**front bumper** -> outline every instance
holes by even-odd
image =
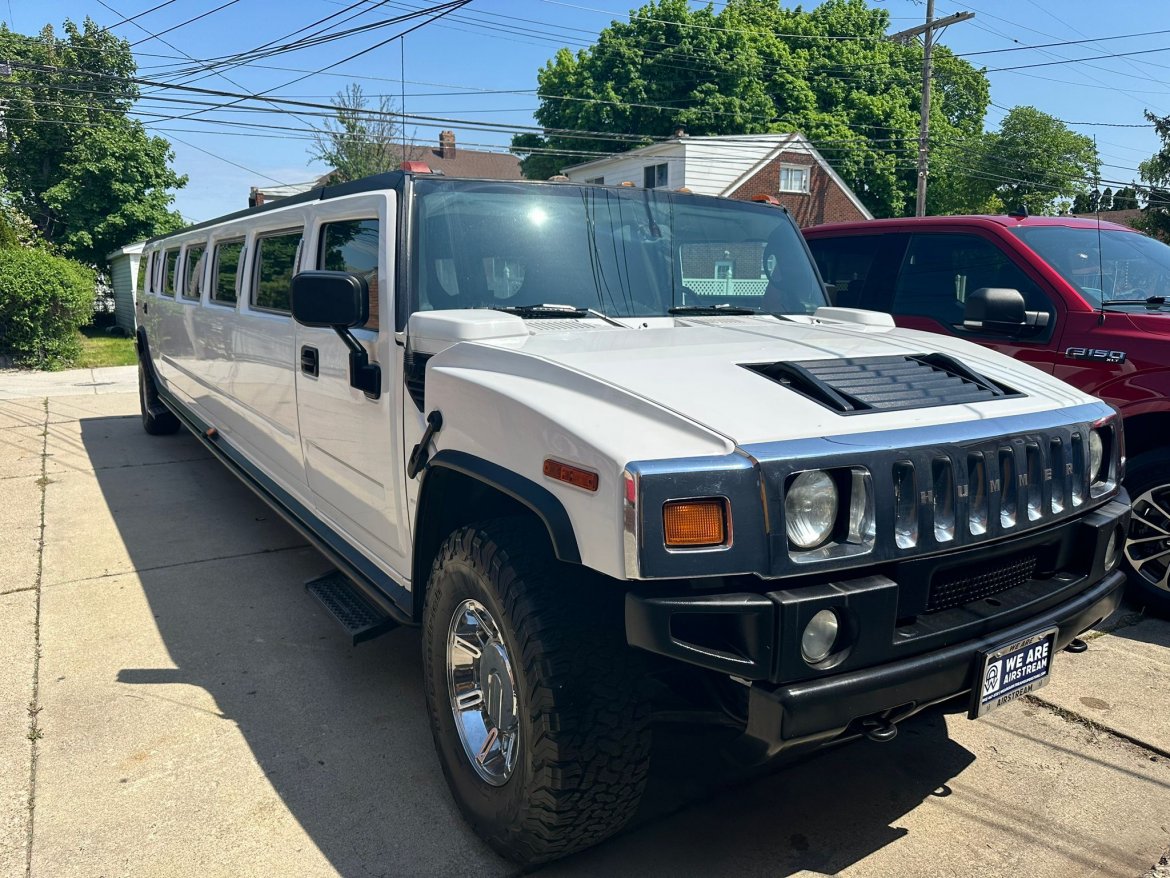
[[[1119,571],[1106,572],[1105,557],[1109,541],[1127,528],[1130,512],[1125,495],[1076,520],[992,546],[876,568],[867,576],[762,593],[755,592],[669,595],[630,593],[626,600],[626,631],[629,644],[751,683],[747,737],[769,756],[791,747],[821,743],[857,732],[863,720],[880,717],[896,722],[929,705],[971,691],[976,652],[991,649],[1049,627],[1059,628],[1059,648],[1110,614],[1119,604],[1126,577]],[[1033,562],[1035,574],[1001,591],[974,590],[964,605],[930,609],[930,600],[938,582],[950,583],[958,572],[1016,570],[1022,557]],[[848,646],[818,667],[809,667],[799,655],[800,634],[814,614],[828,607],[838,613]]]

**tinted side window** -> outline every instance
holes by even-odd
[[[147,278],[149,277],[149,263],[151,254],[142,254],[139,259],[137,274],[136,291],[140,294],[146,291]]]
[[[186,251],[184,265],[184,281],[182,291],[182,296],[187,299],[197,300],[201,297],[202,287],[203,259],[206,247],[202,244],[188,246]]]
[[[961,324],[967,295],[982,287],[1018,289],[1021,293],[1028,309],[1052,311],[1042,291],[992,242],[976,236],[957,234],[918,234],[912,236],[899,275],[895,290],[894,313],[899,314],[926,316],[948,325]]]
[[[237,275],[242,259],[244,240],[218,241],[214,247],[210,297],[212,301],[233,306],[237,300]]]
[[[297,253],[302,239],[302,230],[267,235],[257,238],[255,262],[256,267],[253,277],[252,306],[259,309],[284,312],[290,312],[290,283],[294,273]]]
[[[369,292],[369,319],[364,326],[376,330],[379,326],[378,300],[379,226],[377,218],[329,223],[322,228],[317,265],[318,269],[349,272],[366,278]]]
[[[836,288],[834,303],[843,307],[874,307],[873,303],[864,302],[865,286],[876,258],[881,240],[878,236],[846,236],[837,238],[814,238],[807,242],[816,261],[823,280]]]
[[[163,282],[162,293],[166,295],[172,295],[175,291],[176,270],[178,257],[179,253],[178,250],[170,250],[165,252],[163,266]]]

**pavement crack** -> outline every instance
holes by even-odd
[[[1170,751],[1116,729],[1099,721],[1045,700],[1037,694],[1028,694],[1022,698],[1031,705],[1045,710],[1069,722],[1082,726],[1095,735],[1102,733],[1136,747],[1148,755],[1170,760]]]
[[[41,461],[41,476],[37,483],[40,488],[40,506],[36,577],[35,581],[34,648],[31,698],[28,706],[29,724],[28,737],[30,744],[28,810],[28,824],[26,846],[26,878],[31,878],[35,824],[37,772],[40,740],[44,733],[40,723],[41,706],[39,702],[39,675],[42,645],[41,637],[42,588],[46,519],[46,494],[49,481],[47,475],[49,420],[49,401],[46,397],[43,401],[43,419]]]
[[[6,590],[0,590],[0,596],[4,596],[14,594],[36,590],[37,586],[33,585],[29,586]]]
[[[307,543],[300,543],[289,546],[244,552],[213,557],[202,558],[146,567],[142,566],[126,570],[108,572],[99,575],[53,583],[51,587],[55,588],[61,586],[74,585],[133,574],[135,575],[189,566],[265,555],[269,555],[299,550],[312,547]]]

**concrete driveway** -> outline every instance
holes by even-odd
[[[137,398],[118,369],[87,384],[33,386],[18,391],[0,374],[0,417],[0,877],[514,875],[519,872],[478,842],[462,822],[444,786],[425,721],[417,632],[402,630],[354,650],[301,585],[327,564],[188,435],[148,438],[139,427]],[[709,736],[668,731],[656,738],[651,789],[634,828],[598,848],[540,871],[549,876],[804,876],[1140,876],[1170,847],[1170,625],[1132,613],[1109,621],[1115,631],[1095,637],[1087,654],[1058,656],[1055,681],[1039,695],[976,722],[935,713],[907,725],[892,744],[851,744],[743,783],[726,782]]]

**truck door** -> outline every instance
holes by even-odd
[[[319,514],[390,575],[404,582],[409,576],[408,552],[409,530],[403,511],[401,476],[401,436],[395,406],[397,396],[393,354],[395,195],[391,190],[326,200],[315,205],[300,268],[347,271],[366,277],[370,295],[370,318],[365,326],[351,331],[369,353],[370,362],[382,365],[382,391],[375,400],[350,385],[349,353],[341,338],[332,330],[297,325],[295,352],[297,360],[297,402],[301,437],[308,482]]]

